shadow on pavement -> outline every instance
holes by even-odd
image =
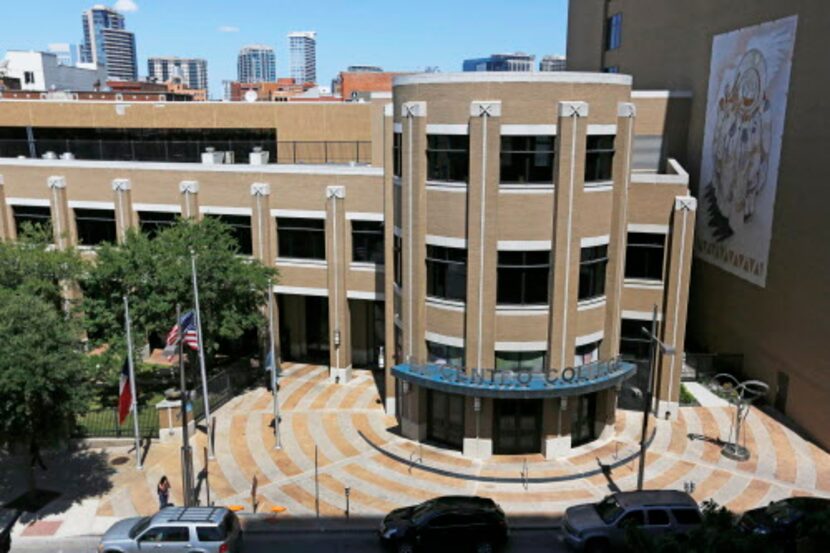
[[[36,518],[65,512],[75,503],[107,493],[112,487],[111,479],[115,472],[105,452],[89,449],[84,446],[73,445],[68,449],[57,449],[42,452],[47,471],[35,467],[35,480],[37,489],[57,492],[58,495],[50,500],[35,513],[25,513],[21,518],[21,522],[30,522]],[[27,468],[29,461],[29,455],[13,455],[3,452],[0,456],[0,505],[13,500],[27,493]]]

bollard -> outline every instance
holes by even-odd
[[[349,488],[348,486],[344,488],[346,504],[346,508],[345,513],[346,519],[348,522],[350,515],[350,486]]]

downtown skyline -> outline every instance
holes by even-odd
[[[231,9],[219,0],[184,0],[172,4],[155,0],[119,0],[105,5],[119,8],[126,17],[128,29],[135,33],[140,78],[146,77],[147,58],[159,56],[197,57],[206,59],[210,68],[210,96],[221,99],[223,80],[235,80],[237,59],[240,49],[248,44],[261,43],[275,48],[277,77],[290,76],[288,32],[311,29],[318,33],[317,56],[317,77],[320,85],[327,86],[336,75],[350,65],[371,64],[392,71],[421,71],[430,66],[445,72],[460,71],[463,59],[485,56],[502,51],[523,51],[535,54],[539,60],[545,54],[564,54],[568,4],[563,0],[548,2],[531,0],[521,3],[525,10],[513,15],[515,24],[506,28],[498,14],[501,3],[489,0],[480,3],[478,14],[493,13],[491,18],[475,17],[475,26],[463,5],[454,6],[432,0],[425,0],[421,10],[411,14],[399,6],[377,0],[367,0],[356,6],[337,1],[326,0],[297,9],[288,1],[242,0]],[[48,0],[37,4],[22,4],[0,22],[0,57],[8,50],[46,50],[49,43],[81,43],[80,14],[96,4],[88,0]]]

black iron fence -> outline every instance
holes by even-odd
[[[119,424],[118,407],[89,412],[77,420],[73,433],[73,437],[80,438],[130,438],[134,436],[133,413],[128,415],[123,424]],[[139,408],[138,417],[140,438],[158,437],[159,427],[159,421],[157,409],[149,405]]]
[[[707,382],[713,375],[721,373],[727,373],[732,375],[741,380],[743,379],[743,355],[730,353],[694,353],[686,352],[681,377],[681,381],[690,381]]]

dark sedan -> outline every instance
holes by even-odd
[[[799,524],[807,518],[818,513],[830,513],[830,499],[811,497],[794,497],[771,503],[767,506],[748,511],[742,515],[738,522],[738,528],[745,533],[764,537],[770,541],[789,543],[794,542],[797,536]]]
[[[379,530],[380,539],[385,546],[398,553],[410,553],[416,551],[458,550],[463,549],[471,550],[477,553],[490,553],[503,545],[507,538],[508,530],[507,520],[502,509],[492,499],[470,496],[446,496],[432,499],[418,505],[394,510],[385,517]]]

